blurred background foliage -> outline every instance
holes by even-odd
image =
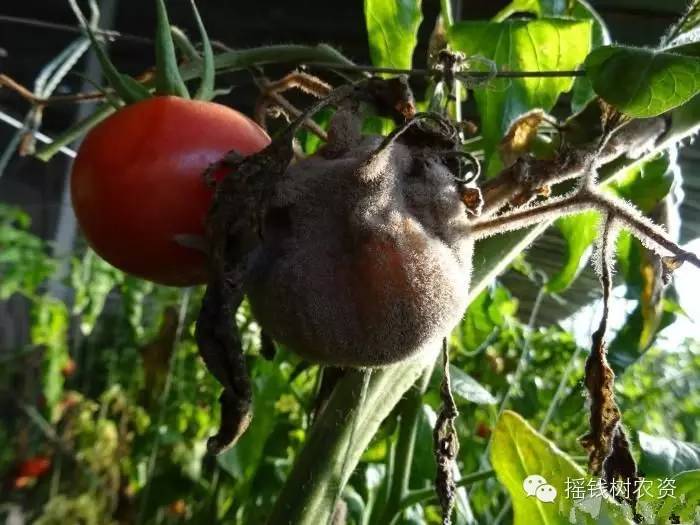
[[[195,348],[192,328],[203,290],[163,288],[125,275],[100,260],[79,239],[66,250],[32,228],[30,214],[9,200],[0,206],[0,297],[9,312],[27,312],[26,334],[0,338],[0,510],[7,523],[82,524],[140,523],[157,524],[263,523],[275,502],[310,427],[321,369],[280,348],[272,362],[260,358],[259,329],[245,305],[237,312],[254,386],[254,424],[234,448],[216,459],[205,455],[205,440],[216,426],[218,385],[205,370]],[[582,379],[590,329],[597,321],[595,276],[583,268],[588,258],[597,220],[588,214],[558,222],[530,251],[516,259],[509,271],[478,294],[451,340],[453,387],[460,413],[457,423],[461,445],[457,523],[515,523],[534,503],[514,493],[507,481],[533,468],[559,476],[580,474],[585,463],[578,440],[588,427]],[[700,481],[700,340],[673,323],[684,315],[673,290],[657,294],[659,275],[640,244],[623,235],[618,244],[618,331],[611,343],[611,360],[618,375],[617,396],[643,473],[657,479],[679,476],[678,490],[693,494]],[[427,389],[406,396],[382,425],[343,493],[349,524],[440,523],[433,487],[432,428],[439,405],[439,373],[425,379]],[[607,187],[661,220],[678,214],[681,186],[692,197],[698,174],[672,150],[616,172]],[[372,59],[379,65],[409,67],[415,42],[397,37],[395,54],[387,54],[388,41],[381,42],[383,9],[401,9],[391,35],[417,31],[421,13],[408,10],[412,2],[375,2],[369,2],[367,26]],[[656,20],[663,29],[682,8],[680,1],[659,10],[655,2],[593,2],[618,27],[622,18]],[[456,19],[496,16],[500,21],[516,12],[546,18],[558,2],[515,2],[509,14],[505,1],[485,11],[466,2],[453,6]],[[566,115],[586,87],[578,84],[553,107],[562,85],[551,89],[551,110]],[[684,220],[683,241],[692,240],[699,215],[688,197],[680,214]],[[473,42],[468,23],[453,30],[453,42]],[[498,461],[519,446],[528,446],[534,457]],[[603,44],[604,22],[596,17],[592,45]],[[575,1],[580,20],[593,17],[589,4]],[[498,99],[504,93],[488,85],[480,96]],[[408,476],[408,494],[396,489],[400,475]],[[441,9],[436,2],[425,2],[424,17]],[[424,28],[419,33],[417,57],[428,41]],[[415,442],[405,445],[406,426],[415,429]],[[299,14],[302,8],[282,4],[275,8]],[[309,136],[301,143],[311,152],[318,144]],[[23,160],[8,156],[4,169]],[[465,111],[476,114],[474,101],[469,99]],[[468,51],[489,55],[487,47]],[[612,505],[609,514],[623,520]]]

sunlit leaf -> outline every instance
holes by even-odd
[[[88,249],[82,259],[73,261],[71,273],[71,284],[75,291],[75,295],[72,314],[80,316],[80,327],[82,334],[87,336],[91,333],[98,318],[101,313],[108,295],[112,289],[122,283],[124,278],[122,272],[118,270],[96,255],[92,250]]]
[[[501,23],[472,21],[455,23],[448,31],[449,42],[456,49],[468,55],[479,55],[495,62],[500,70],[524,71],[574,70],[583,62],[590,49],[591,22],[559,19],[541,19],[537,20],[509,20]],[[507,130],[513,120],[528,111],[537,108],[550,111],[560,94],[571,89],[573,82],[572,77],[551,77],[547,78],[519,78],[495,80],[486,86],[475,89],[475,96],[480,115],[485,150],[488,158]],[[490,166],[489,173],[494,171]]]
[[[66,306],[63,302],[44,296],[32,310],[32,316],[31,339],[33,344],[43,349],[42,376],[42,390],[49,413],[53,412],[60,400],[63,392],[64,379],[63,370],[69,359],[68,346],[68,334],[69,318]]]
[[[643,118],[659,115],[683,104],[700,92],[700,58],[649,49],[618,46],[605,46],[594,50],[585,60],[585,69],[595,91],[601,98],[620,111],[632,117]]]
[[[411,67],[413,51],[416,45],[418,28],[423,18],[421,10],[421,0],[365,0],[364,9],[372,62],[375,66],[407,69]]]
[[[673,182],[673,173],[669,171],[670,159],[668,153],[664,153],[638,165],[623,171],[614,177],[606,186],[613,191],[620,197],[635,204],[643,213],[650,213],[668,193]]]
[[[556,225],[565,240],[566,249],[564,264],[557,274],[551,277],[546,286],[549,292],[558,293],[564,291],[575,279],[588,260],[586,254],[597,237],[600,217],[599,213],[593,211],[562,218],[556,221]]]
[[[583,20],[590,19],[593,23],[591,35],[591,49],[595,49],[605,45],[609,45],[612,41],[606,24],[603,19],[588,2],[582,0],[578,0],[572,12],[574,18]],[[586,76],[576,78],[572,92],[571,109],[575,113],[581,110],[595,97],[595,93],[592,87],[590,79]]]
[[[39,286],[52,275],[56,268],[57,264],[48,254],[48,247],[44,241],[30,231],[30,217],[20,209],[0,204],[0,299],[5,300],[15,293],[19,293],[27,297],[34,297],[38,292]]]
[[[665,498],[662,498],[663,503],[656,516],[656,524],[663,524],[676,522],[685,523],[697,522],[700,515],[700,470],[693,470],[680,473],[673,478],[674,482],[672,486],[673,490],[667,494]],[[670,483],[667,488],[671,489]]]
[[[455,333],[456,343],[459,347],[468,351],[473,351],[488,339],[496,328],[502,327],[508,322],[512,320],[518,305],[517,299],[513,298],[506,288],[497,285],[484,290],[472,301],[463,319]]]
[[[534,429],[519,415],[510,411],[504,411],[494,429],[491,453],[491,462],[499,480],[507,489],[513,505],[513,525],[530,525],[534,523],[545,523],[549,525],[588,524],[606,523],[617,524],[632,524],[633,522],[625,517],[621,507],[607,499],[601,501],[589,512],[582,506],[575,506],[571,491],[572,480],[587,478],[583,469],[574,463],[572,459]],[[540,476],[557,492],[552,502],[541,502],[536,494],[528,495],[533,486],[523,485],[529,476]],[[567,485],[570,489],[568,495]]]

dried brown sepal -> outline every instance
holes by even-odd
[[[221,421],[218,433],[209,439],[207,446],[210,453],[219,454],[234,444],[247,428],[252,418],[252,389],[237,328],[233,320],[237,309],[244,297],[243,285],[251,254],[260,241],[261,218],[271,191],[275,184],[283,175],[293,156],[293,137],[306,120],[321,108],[347,96],[353,87],[347,86],[337,90],[300,117],[262,151],[244,158],[234,154],[223,163],[235,169],[235,175],[227,175],[217,184],[215,196],[206,221],[206,228],[210,277],[197,321],[195,334],[199,352],[208,369],[222,385],[223,391],[220,397],[221,409]]]
[[[662,280],[664,285],[668,285],[672,279],[673,274],[676,270],[682,266],[686,259],[682,256],[661,256],[662,276]]]
[[[316,98],[324,98],[331,93],[332,87],[314,75],[299,71],[294,71],[279,80],[272,82],[264,78],[256,79],[261,92],[254,111],[254,120],[265,128],[268,115],[274,118],[284,118],[289,123],[293,119],[297,118],[303,113],[284,97],[283,93],[292,89],[297,89]],[[303,126],[323,140],[327,140],[326,132],[310,118],[303,121]]]
[[[584,381],[590,400],[589,432],[579,440],[589,456],[589,470],[593,475],[602,477],[608,490],[613,493],[613,484],[619,480],[628,487],[636,488],[637,472],[636,463],[630,452],[628,440],[621,425],[621,413],[615,399],[614,388],[615,375],[607,360],[606,336],[610,307],[610,299],[612,288],[612,261],[615,238],[615,217],[610,212],[606,217],[600,238],[599,271],[603,294],[603,313],[598,327],[592,337],[592,350],[586,361]],[[628,502],[635,510],[636,496],[633,490],[619,492],[625,496],[619,498]]]
[[[613,438],[621,418],[620,412],[614,398],[614,373],[607,362],[604,335],[599,329],[593,334],[593,343],[591,353],[586,361],[585,370],[585,385],[588,391],[590,400],[590,431],[579,440],[589,456],[589,471],[595,475],[601,475],[605,459],[611,454],[613,447]]]
[[[498,146],[499,152],[504,165],[509,166],[513,164],[517,159],[528,151],[533,140],[536,136],[540,126],[546,117],[545,112],[540,109],[535,109],[522,115],[512,122],[506,133]]]
[[[379,115],[391,118],[399,122],[403,122],[413,118],[416,114],[416,108],[414,96],[408,82],[408,77],[404,75],[400,75],[396,77],[388,79],[384,79],[377,77],[372,77],[367,80],[367,93],[370,98],[370,102],[374,105]]]
[[[613,437],[612,451],[603,464],[603,469],[602,476],[608,490],[612,492],[613,483],[619,482],[624,483],[625,490],[619,490],[616,494],[618,501],[629,503],[634,511],[636,508],[638,493],[637,488],[639,479],[636,462],[630,450],[630,444],[622,424],[618,424]],[[628,491],[626,487],[630,487]],[[624,497],[620,496],[621,493]]]
[[[469,185],[460,185],[459,190],[460,196],[462,201],[465,205],[469,214],[473,216],[478,216],[480,215],[484,205],[484,201],[480,189]]]
[[[631,119],[627,116],[620,112],[613,106],[601,99],[598,98],[601,109],[601,123],[602,131],[601,138],[606,141],[616,131]]]
[[[453,522],[451,518],[454,507],[457,487],[454,478],[454,470],[459,449],[459,442],[454,423],[458,413],[451,389],[449,366],[449,357],[446,340],[443,340],[443,378],[440,389],[440,395],[442,402],[441,410],[437,418],[433,432],[434,451],[437,467],[435,482],[435,488],[442,511],[442,525],[449,525]]]

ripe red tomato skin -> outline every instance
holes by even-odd
[[[71,193],[76,216],[88,242],[97,253],[111,264],[128,273],[165,285],[187,286],[206,282],[206,262],[204,254],[194,249],[181,246],[174,240],[177,235],[203,236],[205,218],[214,192],[204,184],[202,172],[232,149],[245,156],[263,149],[270,141],[268,135],[257,125],[239,112],[219,104],[166,96],[151,98],[121,109],[93,129],[82,143],[72,170]]]

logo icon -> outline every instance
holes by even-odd
[[[540,501],[544,503],[550,503],[554,501],[557,495],[557,491],[555,487],[548,483],[544,477],[540,475],[529,475],[523,482],[523,491],[530,497],[534,496]]]

